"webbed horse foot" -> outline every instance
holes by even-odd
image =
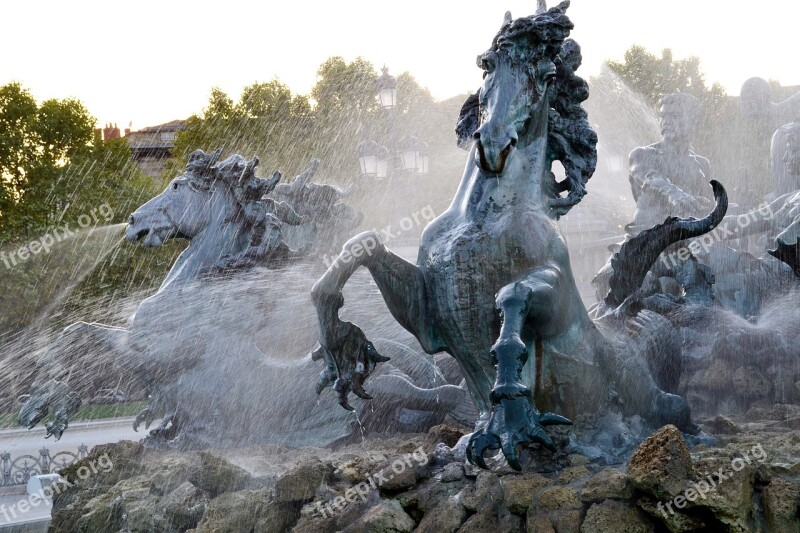
[[[140,424],[144,423],[144,428],[148,429],[154,420],[156,420],[161,414],[161,410],[153,405],[149,405],[141,410],[137,415],[133,422],[133,430],[138,432]]]
[[[352,411],[355,409],[349,404],[348,397],[350,392],[363,399],[368,400],[373,398],[364,388],[364,383],[375,367],[377,363],[386,361],[390,359],[379,354],[372,343],[366,337],[362,330],[350,322],[341,322],[339,330],[347,332],[338,338],[335,348],[327,348],[321,345],[315,351],[314,358],[324,358],[326,362],[326,368],[318,379],[317,388],[318,394],[326,387],[333,375],[337,375],[332,384],[339,403],[345,409]],[[337,374],[333,374],[327,369],[336,368],[340,369]]]
[[[517,453],[517,447],[521,445],[540,444],[551,451],[555,451],[555,445],[544,429],[547,425],[568,425],[572,423],[568,418],[552,413],[539,413],[534,404],[533,395],[530,389],[515,379],[505,378],[499,372],[497,381],[491,393],[492,409],[488,423],[471,436],[466,450],[467,458],[470,462],[484,469],[488,468],[483,457],[484,451],[501,449],[509,465],[516,470],[522,470]],[[526,349],[524,344],[517,339],[500,341],[492,348],[492,355],[497,360],[509,359],[520,360]]]
[[[60,440],[63,434],[69,426],[69,417],[77,412],[81,404],[81,400],[71,394],[66,393],[59,403],[60,407],[57,408],[54,414],[54,419],[46,424],[46,434],[45,438],[49,438],[50,436],[54,436],[56,441]]]
[[[174,439],[180,430],[181,425],[179,413],[177,410],[166,415],[158,426],[149,432],[149,437],[161,440],[168,441]]]
[[[19,424],[31,429],[44,419],[49,414],[51,407],[54,412],[54,419],[46,424],[46,437],[55,436],[55,440],[59,440],[68,426],[69,417],[77,412],[82,400],[70,392],[69,388],[64,382],[50,380],[43,385],[36,383],[32,386],[31,393],[21,404],[18,419]]]
[[[555,445],[544,429],[547,425],[568,425],[573,423],[563,416],[551,413],[539,413],[535,407],[531,395],[509,399],[504,399],[494,406],[488,423],[484,428],[473,433],[467,446],[467,459],[481,468],[488,469],[483,456],[485,451],[501,449],[509,465],[517,471],[522,469],[517,452],[517,446],[524,445],[539,444],[551,451],[556,451]]]
[[[360,328],[351,322],[343,321],[338,317],[338,310],[343,304],[341,293],[329,294],[317,289],[312,294],[320,318],[321,334],[319,343],[312,354],[312,360],[324,359],[325,366],[317,381],[317,392],[319,393],[332,383],[339,404],[344,408],[351,411],[355,410],[349,402],[348,398],[350,391],[365,400],[373,399],[364,388],[365,381],[374,370],[377,364],[390,360],[378,352]]]

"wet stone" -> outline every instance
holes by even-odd
[[[683,489],[692,472],[692,460],[687,446],[682,437],[680,431],[674,426],[668,425],[661,428],[637,448],[630,460],[627,471],[627,475],[634,487],[663,499],[670,499],[678,495]]]

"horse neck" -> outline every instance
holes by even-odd
[[[226,190],[215,189],[210,200],[208,223],[200,232],[190,239],[189,245],[181,254],[162,283],[159,291],[188,282],[196,280],[201,273],[214,265],[223,256],[240,252],[247,244],[245,236],[242,230],[243,222],[240,217],[236,216],[239,208],[237,203],[230,192]]]
[[[507,167],[500,178],[488,176],[478,165],[476,156],[477,148],[472,146],[463,176],[456,194],[448,211],[457,211],[469,218],[485,213],[487,208],[499,206],[512,205],[516,208],[541,211],[549,214],[547,203],[548,194],[545,177],[549,171],[546,164],[547,135],[542,135],[514,152],[507,162]]]

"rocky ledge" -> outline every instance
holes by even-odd
[[[51,532],[292,532],[296,533],[369,532],[581,532],[792,532],[800,532],[800,434],[787,428],[739,427],[727,420],[717,420],[712,423],[738,429],[718,438],[714,446],[699,445],[689,450],[677,428],[665,426],[639,445],[627,463],[607,464],[603,458],[541,452],[521,474],[496,461],[493,471],[479,470],[457,459],[452,450],[464,431],[450,426],[436,426],[428,434],[366,441],[336,449],[291,449],[275,446],[223,452],[169,452],[149,450],[128,441],[96,448],[87,458],[61,472],[70,485],[55,495]],[[106,453],[114,468],[79,477],[80,468]]]

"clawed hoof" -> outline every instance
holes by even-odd
[[[470,438],[467,446],[466,453],[467,458],[470,463],[475,464],[481,468],[488,469],[483,456],[484,452],[488,450],[496,450],[501,447],[500,440],[496,435],[484,431],[480,431],[473,434]]]
[[[528,396],[504,400],[495,404],[488,423],[485,427],[472,435],[467,448],[467,457],[470,462],[482,468],[487,468],[483,456],[484,451],[501,449],[509,465],[517,471],[522,470],[517,451],[518,446],[538,444],[553,452],[557,449],[543,427],[550,425],[568,425],[572,423],[568,418],[552,413],[538,413],[533,405],[532,399]]]
[[[47,432],[45,438],[49,438],[53,436],[55,441],[59,441],[67,427],[67,425],[63,423],[58,423],[54,421],[46,424],[46,428]]]
[[[354,393],[360,398],[366,400],[370,400],[374,397],[367,393],[363,386],[363,384],[367,376],[362,372],[360,373],[356,372],[353,377],[351,386]]]

